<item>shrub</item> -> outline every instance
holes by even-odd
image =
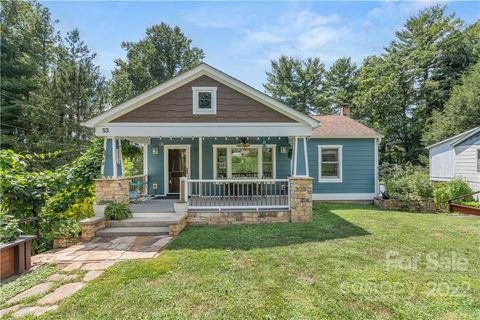
[[[432,197],[434,188],[433,184],[430,180],[428,172],[426,169],[419,167],[415,167],[408,165],[404,167],[392,167],[390,171],[384,175],[386,189],[388,192],[391,198],[406,200],[418,200]]]
[[[470,186],[464,181],[460,179],[454,179],[452,180],[437,186],[434,192],[434,200],[437,205],[442,207],[447,204],[448,200],[457,198],[464,195],[468,195],[472,193]],[[462,199],[459,199],[459,201],[473,201],[473,196],[469,196]]]
[[[3,215],[2,213],[0,221],[1,225],[0,243],[5,243],[16,240],[20,235],[23,232],[19,229],[18,224],[18,220],[13,217],[14,216],[8,215]]]
[[[480,208],[480,202],[470,201],[458,201],[458,204],[471,207]]]
[[[65,219],[58,223],[53,226],[52,231],[50,234],[52,238],[52,240],[56,238],[74,238],[79,236],[81,229],[76,219]]]
[[[110,202],[106,205],[105,212],[105,216],[107,219],[114,220],[121,220],[126,219],[132,216],[132,214],[127,204]]]

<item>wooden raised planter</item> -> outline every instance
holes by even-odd
[[[455,204],[453,203],[449,203],[449,212],[459,212],[464,214],[475,215],[480,216],[480,208],[467,206],[463,205]]]
[[[17,240],[4,244],[0,244],[0,280],[2,281],[14,275],[18,275],[23,273],[29,270],[31,266],[31,243],[35,236],[20,236]]]

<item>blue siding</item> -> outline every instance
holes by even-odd
[[[103,176],[108,177],[112,177],[113,175],[113,155],[112,146],[113,144],[112,139],[107,139],[105,148],[104,152],[103,167],[104,165],[103,172]]]
[[[375,148],[374,139],[310,139],[307,143],[310,176],[313,177],[313,193],[373,193],[375,188]],[[343,182],[339,183],[319,183],[319,152],[318,145],[342,145],[342,170]]]
[[[297,156],[296,163],[297,168],[296,172],[297,176],[303,176],[307,175],[305,160],[304,139],[299,139],[297,143],[297,148],[298,148],[297,152]],[[308,150],[308,145],[307,148]]]
[[[161,195],[165,193],[164,180],[164,149],[160,144],[159,138],[152,138],[151,143],[148,148],[148,165],[149,193],[154,194]],[[291,163],[287,153],[280,153],[280,146],[286,146],[288,151],[289,145],[287,137],[271,137],[270,139],[266,137],[258,139],[252,139],[249,141],[251,145],[261,145],[264,138],[269,145],[276,145],[276,174],[278,179],[282,178],[286,178],[290,175]],[[202,143],[203,155],[202,159],[203,167],[203,179],[213,179],[213,166],[214,162],[213,155],[213,145],[225,145],[229,144],[234,145],[238,144],[238,139],[221,137],[215,138],[209,137],[204,139]],[[183,140],[179,138],[163,138],[165,145],[191,145],[190,162],[191,178],[195,179],[199,178],[198,165],[199,150],[198,145],[198,138],[184,138]],[[154,146],[159,147],[159,153],[155,155],[151,152]],[[158,185],[158,189],[154,191],[153,186],[154,182]]]

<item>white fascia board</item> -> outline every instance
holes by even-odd
[[[480,131],[480,127],[476,127],[474,128],[469,130],[461,133],[452,137],[446,139],[431,145],[427,146],[426,149],[430,149],[432,148],[451,141],[453,146],[461,142],[466,139],[472,135],[478,133],[476,132]],[[453,141],[451,140],[456,140],[454,139],[461,139],[459,140]]]
[[[310,136],[309,139],[374,139],[383,138],[382,134],[378,136]]]
[[[311,127],[293,123],[286,124],[270,123],[262,123],[260,124],[252,123],[167,123],[163,124],[149,123],[110,123],[96,127],[95,132],[96,136],[137,137],[199,137],[197,136],[212,137],[268,136],[272,137],[281,136],[307,136],[311,134]]]
[[[339,201],[360,200],[373,200],[375,196],[375,193],[314,193],[312,196],[312,200],[321,201]]]
[[[205,75],[277,111],[295,120],[313,127],[319,127],[319,122],[311,117],[300,112],[276,100],[264,93],[204,63],[167,81],[127,101],[81,124],[85,126],[93,128],[97,126],[101,123],[105,123],[117,118],[157,98],[184,85],[185,84],[201,76]]]

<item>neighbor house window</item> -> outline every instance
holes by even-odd
[[[216,114],[216,87],[193,87],[193,114]]]
[[[218,179],[228,178],[237,179],[245,179],[252,178],[256,179],[263,178],[268,179],[275,178],[275,147],[270,145],[264,147],[260,145],[257,145],[241,148],[234,145],[214,145],[214,157],[215,161],[214,166],[214,176]]]
[[[319,146],[319,182],[342,182],[342,146],[328,146]]]
[[[477,171],[480,172],[480,149],[477,149]]]

